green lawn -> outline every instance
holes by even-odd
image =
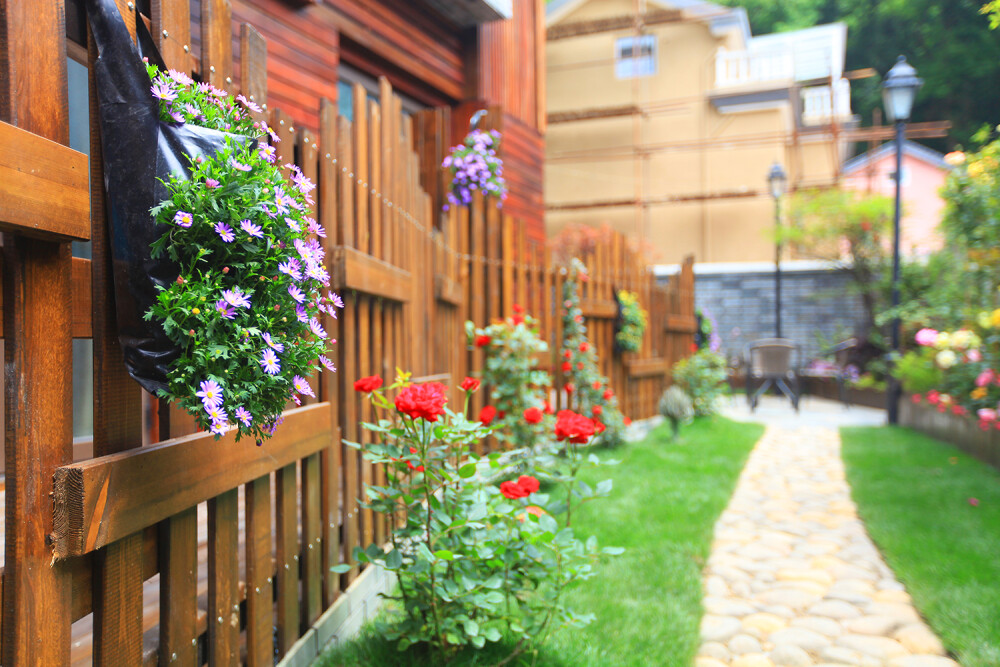
[[[909,590],[915,604],[963,667],[1000,666],[1000,473],[945,444],[903,428],[842,428],[843,455],[853,496],[870,533],[892,569]]]
[[[576,610],[596,614],[596,620],[583,631],[566,630],[554,635],[536,656],[526,656],[509,664],[547,667],[690,666],[699,644],[701,571],[709,552],[714,522],[727,504],[749,452],[764,430],[762,426],[732,422],[718,417],[701,419],[683,429],[679,442],[669,442],[669,427],[661,426],[644,441],[601,453],[601,457],[620,459],[620,466],[599,468],[587,482],[613,477],[613,497],[574,511],[574,527],[582,535],[596,534],[601,544],[626,547],[625,554],[606,560],[597,575],[570,594]],[[325,656],[316,664],[326,667],[353,665],[376,667],[433,665],[433,661],[408,656],[404,659],[369,629],[359,639]],[[498,658],[483,655],[455,661],[453,665],[482,665],[495,663]]]

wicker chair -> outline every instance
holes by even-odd
[[[798,374],[798,365],[801,360],[801,351],[799,346],[790,340],[779,338],[757,340],[746,347],[746,392],[751,411],[755,410],[760,396],[771,386],[777,387],[791,402],[795,410],[799,409],[800,386]]]

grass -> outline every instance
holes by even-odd
[[[885,427],[869,428],[842,428],[843,453],[853,497],[870,533],[899,579],[905,584],[916,605],[948,649],[964,667],[1000,666],[1000,472],[941,442],[906,429]],[[969,502],[976,498],[978,506]]]
[[[574,527],[580,536],[596,535],[601,545],[626,547],[626,553],[603,562],[597,575],[569,594],[575,610],[594,613],[597,619],[584,630],[564,630],[552,636],[536,655],[513,661],[512,665],[532,665],[539,667],[605,667],[690,666],[699,644],[702,593],[701,572],[709,553],[714,523],[728,502],[748,454],[763,431],[761,426],[735,423],[718,417],[700,419],[683,429],[677,443],[669,441],[669,427],[664,424],[643,441],[599,454],[622,461],[619,466],[599,468],[585,480],[592,482],[609,477],[615,481],[611,499],[587,505],[574,514]],[[369,627],[356,639],[323,656],[317,664],[324,667],[355,665],[363,667],[431,667],[433,659],[407,654],[406,660]],[[495,664],[503,653],[465,655],[451,663],[457,666]]]

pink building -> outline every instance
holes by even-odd
[[[901,237],[901,252],[905,255],[915,256],[926,255],[943,247],[943,238],[937,227],[941,218],[944,202],[940,195],[949,167],[938,152],[911,141],[904,141],[902,183],[903,211]],[[848,160],[842,168],[842,188],[894,197],[895,147],[895,142],[888,142],[877,148]]]

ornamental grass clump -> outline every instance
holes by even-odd
[[[278,139],[265,124],[250,115],[261,110],[250,100],[230,96],[208,84],[197,83],[179,72],[164,73],[148,64],[152,93],[160,102],[161,117],[169,122],[197,124],[229,132],[224,148],[214,154],[191,157],[188,179],[172,175],[164,184],[169,196],[150,212],[165,233],[150,247],[154,258],[166,256],[178,267],[177,279],[159,291],[156,301],[144,317],[159,321],[168,337],[182,350],[168,372],[168,389],[162,394],[195,417],[198,425],[219,436],[235,428],[237,441],[246,435],[260,441],[273,435],[288,400],[301,404],[301,396],[316,396],[309,379],[316,367],[336,370],[327,355],[328,336],[321,321],[324,314],[335,317],[344,304],[337,294],[322,289],[330,285],[321,242],[326,232],[309,214],[313,185],[293,163],[284,165],[291,177],[287,179],[276,163],[274,147],[260,140],[269,135],[273,142]]]
[[[486,197],[496,197],[498,209],[507,196],[507,189],[503,174],[502,160],[497,156],[501,135],[497,130],[484,131],[476,129],[469,133],[462,144],[452,148],[451,154],[443,160],[442,166],[451,170],[452,179],[451,188],[447,196],[449,203],[444,206],[444,210],[448,210],[449,205],[464,206],[471,204],[473,193],[478,190]]]
[[[637,352],[641,349],[643,336],[647,327],[647,312],[640,307],[637,293],[621,290],[615,294],[619,307],[619,315],[616,325],[615,344],[618,351],[631,352]]]
[[[548,344],[539,337],[537,321],[525,312],[520,305],[515,304],[512,316],[481,329],[475,327],[471,321],[466,322],[466,334],[471,344],[486,351],[486,359],[481,379],[490,389],[490,403],[481,411],[480,420],[493,425],[496,438],[533,451],[544,441],[544,434],[549,431],[553,410],[547,398],[551,382],[550,374],[538,368],[538,356],[548,350]]]
[[[599,425],[599,431],[594,443],[604,446],[617,446],[624,441],[624,429],[629,421],[621,413],[617,398],[608,381],[598,370],[596,350],[587,337],[587,329],[580,305],[580,283],[588,280],[587,268],[579,259],[573,258],[568,265],[563,288],[563,345],[561,355],[561,370],[565,379],[564,387],[570,407],[579,412],[590,415]]]
[[[672,439],[676,439],[679,434],[681,424],[686,424],[692,422],[694,415],[694,406],[690,397],[678,385],[673,385],[664,392],[659,400],[658,407],[660,414],[671,424]]]
[[[354,389],[369,395],[379,421],[363,425],[373,436],[374,443],[346,443],[362,450],[364,457],[384,469],[384,485],[366,485],[364,507],[384,515],[392,529],[388,551],[376,544],[354,549],[353,556],[359,563],[378,563],[397,575],[398,592],[383,596],[397,602],[397,608],[377,620],[377,631],[410,655],[431,655],[437,664],[446,664],[464,647],[482,648],[505,637],[516,639],[508,660],[542,642],[555,629],[584,626],[591,618],[567,607],[564,592],[592,575],[595,562],[603,554],[621,553],[621,549],[599,549],[594,539],[577,540],[569,523],[573,507],[611,493],[610,480],[592,488],[576,480],[576,473],[590,463],[575,452],[594,435],[594,423],[586,417],[561,414],[553,435],[571,443],[571,455],[540,476],[568,491],[564,496],[542,493],[539,476],[523,475],[497,484],[486,479],[485,473],[500,477],[510,474],[498,453],[480,459],[471,446],[491,433],[491,427],[466,417],[470,395],[479,389],[474,378],[464,380],[464,410],[452,411],[447,405],[447,387],[438,383],[411,385],[403,374],[388,389],[396,394],[392,401],[384,392],[378,375],[358,380]],[[349,571],[351,564],[334,567],[337,572]]]

